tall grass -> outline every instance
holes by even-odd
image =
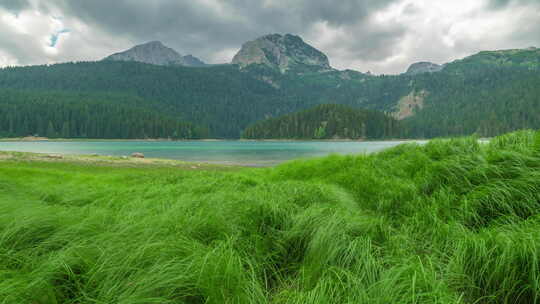
[[[0,161],[0,303],[93,303],[381,303],[540,303],[540,133],[521,131],[496,138],[482,145],[473,137],[448,140],[435,140],[424,146],[407,144],[370,156],[332,156],[320,159],[295,161],[270,169],[247,169],[234,172],[204,171],[184,171],[172,168],[137,168],[101,167],[79,164]]]

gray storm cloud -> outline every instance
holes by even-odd
[[[538,4],[539,0],[489,0],[488,3],[488,8],[497,9],[502,9],[514,4],[518,5],[537,4]]]
[[[17,11],[30,7],[30,2],[27,0],[3,0],[1,4],[0,2],[0,6],[8,10]]]
[[[419,0],[344,0],[340,1],[316,0],[210,0],[193,1],[163,0],[157,1],[111,0],[1,0],[0,15],[23,15],[34,12],[38,18],[61,18],[63,28],[51,28],[50,33],[43,32],[30,21],[26,32],[15,21],[0,27],[0,65],[2,56],[19,64],[34,64],[75,60],[97,60],[107,55],[146,41],[159,40],[185,54],[193,54],[209,62],[216,63],[228,61],[244,42],[269,33],[291,33],[303,36],[305,40],[329,55],[331,61],[337,68],[349,68],[380,73],[400,73],[413,61],[426,60],[441,62],[455,59],[485,48],[509,48],[540,44],[540,30],[539,26],[540,2],[531,0],[485,0],[484,5],[473,9],[466,15],[456,15],[454,20],[435,16],[433,1]],[[500,21],[510,28],[508,32],[501,33],[487,29],[485,34],[468,34],[466,23],[481,27],[477,20],[489,22],[491,18],[500,18],[507,13],[509,18]],[[69,34],[60,37],[55,50],[45,48],[57,32],[69,29]],[[527,7],[517,21],[510,18],[521,7]],[[457,30],[465,31],[462,35]]]

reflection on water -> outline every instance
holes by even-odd
[[[325,156],[333,153],[346,154],[371,153],[404,143],[403,141],[350,142],[323,142],[301,141],[179,141],[175,142],[169,141],[78,141],[60,142],[39,141],[35,142],[0,142],[0,150],[5,151],[70,154],[94,154],[116,156],[129,155],[134,152],[144,153],[146,157],[172,159],[194,162],[206,162],[228,164],[263,165],[271,165],[292,159]]]

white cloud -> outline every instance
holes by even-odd
[[[211,62],[215,62],[219,63],[224,62],[229,62],[240,49],[240,47],[238,48],[224,49],[216,52],[211,58],[210,57]],[[196,56],[196,54],[193,55]]]
[[[540,43],[539,6],[535,5],[531,6],[515,4],[502,10],[487,10],[488,1],[457,0],[449,1],[413,0],[404,0],[374,15],[375,22],[400,24],[405,27],[405,33],[394,46],[390,46],[397,52],[389,53],[382,59],[369,60],[359,57],[350,59],[340,56],[344,59],[339,65],[365,70],[369,69],[378,73],[399,73],[405,70],[411,63],[418,61],[431,61],[437,63],[443,63],[467,56],[483,50],[518,48]],[[523,38],[517,39],[522,34]]]

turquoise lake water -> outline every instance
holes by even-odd
[[[335,153],[344,154],[370,153],[380,151],[404,143],[400,141],[352,142],[324,142],[302,141],[173,141],[79,141],[60,142],[48,141],[25,142],[0,142],[0,151],[11,151],[68,154],[93,154],[115,156],[130,155],[135,152],[140,152],[150,158],[159,158],[180,160],[194,162],[204,162],[226,164],[236,164],[260,166],[273,165],[289,160],[300,158],[319,157]]]

